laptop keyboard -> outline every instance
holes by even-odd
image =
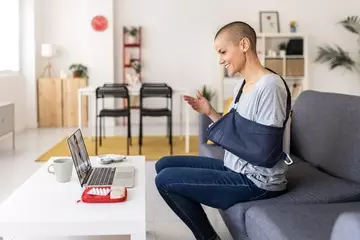
[[[89,185],[110,185],[112,184],[115,173],[115,168],[94,168],[92,177],[89,183]]]

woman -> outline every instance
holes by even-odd
[[[220,209],[226,209],[237,203],[274,197],[283,193],[286,189],[287,181],[285,175],[287,169],[285,161],[281,161],[271,168],[255,166],[225,150],[223,161],[206,157],[194,156],[171,156],[160,159],[156,164],[157,175],[155,181],[160,194],[169,206],[190,229],[193,233],[196,239],[209,240],[220,239],[210,223],[203,209],[201,204]],[[287,92],[282,79],[262,66],[256,53],[256,34],[252,27],[243,22],[233,22],[222,27],[215,36],[215,46],[220,58],[220,64],[224,65],[230,75],[239,73],[244,77],[245,81],[239,103],[236,107],[236,111],[243,117],[261,124],[276,127],[282,127],[286,117]],[[196,97],[187,96],[183,98],[193,109],[201,114],[206,114],[214,123],[222,117],[220,116],[198,90]],[[243,82],[240,82],[234,92],[235,98]]]

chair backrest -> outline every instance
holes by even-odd
[[[102,86],[105,87],[128,87],[128,84],[126,83],[106,83]]]
[[[126,84],[122,84],[118,83],[120,84],[105,84],[102,86],[97,88],[96,91],[96,98],[125,98],[129,99],[129,92]]]
[[[291,153],[296,155],[306,161],[310,162],[321,170],[334,176],[360,183],[360,97],[335,93],[329,93],[314,91],[303,91],[294,103],[291,124]]]
[[[168,98],[172,98],[172,95],[173,91],[171,87],[164,83],[143,83],[140,89],[140,98],[144,98],[157,97],[155,98],[161,97]]]

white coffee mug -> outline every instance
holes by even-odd
[[[60,158],[62,159],[57,159],[53,161],[53,162],[48,168],[48,172],[55,175],[58,182],[68,182],[71,180],[73,168],[73,162],[71,158]],[[53,168],[53,170],[50,169]]]

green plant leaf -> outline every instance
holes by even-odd
[[[323,47],[318,47],[318,53],[315,62],[324,63],[330,64],[329,65],[330,70],[332,70],[336,68],[337,67],[343,67],[346,69],[351,71],[355,65],[355,63],[351,58],[348,53],[343,50],[342,48],[337,45],[334,48],[328,45]]]
[[[279,50],[286,50],[287,46],[288,45],[284,42],[283,42],[279,44]]]
[[[204,85],[203,86],[201,92],[202,95],[210,102],[214,96],[215,95],[215,91],[213,91],[210,89],[206,87],[208,86]]]
[[[129,34],[135,37],[137,35],[138,31],[138,29],[136,27],[132,27],[132,28],[129,33],[131,33]]]
[[[339,22],[339,23],[343,25],[344,28],[351,32],[356,34],[360,34],[360,17],[356,16],[350,16],[345,19]]]

